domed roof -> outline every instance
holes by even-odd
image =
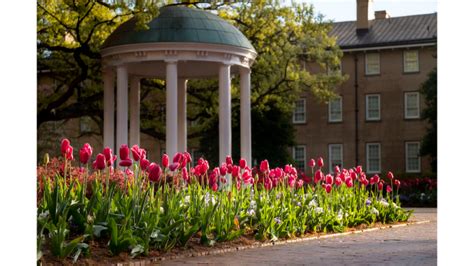
[[[102,49],[114,46],[143,43],[170,42],[205,43],[235,46],[256,51],[246,37],[235,27],[223,19],[207,11],[180,6],[168,6],[161,9],[159,15],[148,23],[149,29],[145,30],[135,30],[136,19],[132,18],[118,27],[106,40],[103,45]]]

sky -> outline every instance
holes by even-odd
[[[437,1],[433,0],[373,0],[373,11],[382,10],[386,10],[391,17],[403,16],[419,14],[423,14],[437,12]],[[356,20],[356,0],[296,0],[296,2],[304,2],[313,4],[316,10],[325,16],[326,19],[334,20],[335,22],[344,21]],[[292,0],[281,0],[286,4],[290,4]]]

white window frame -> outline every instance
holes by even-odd
[[[328,121],[331,122],[342,122],[343,120],[343,101],[342,96],[338,96],[338,98],[334,100],[330,101],[329,100],[328,107]],[[332,119],[332,115],[331,110],[332,102],[337,101],[337,99],[340,103],[340,109],[341,115],[339,119]]]
[[[304,116],[304,120],[300,121],[298,121],[295,119],[296,113],[296,103],[295,106],[295,110],[294,108],[293,113],[292,120],[294,124],[302,124],[306,123],[306,100],[305,98],[301,98],[296,101],[303,101],[304,110],[303,112]]]
[[[418,141],[408,141],[410,142],[405,142],[405,158],[406,172],[409,173],[420,173],[421,171],[421,157],[419,154],[420,149],[421,147],[421,143]],[[409,165],[408,150],[408,146],[411,144],[417,144],[418,146],[418,168],[416,169],[409,169]]]
[[[381,120],[381,95],[379,94],[367,94],[366,96],[366,100],[365,104],[366,108],[366,120],[369,121],[377,121]],[[369,117],[369,97],[373,97],[371,96],[377,96],[378,100],[378,107],[379,113],[378,117]]]
[[[420,117],[420,96],[419,92],[405,92],[404,95],[404,115],[405,119],[419,119]],[[416,95],[417,99],[417,108],[418,110],[417,115],[412,116],[408,115],[408,99],[409,95]]]
[[[365,56],[365,74],[368,75],[379,75],[380,73],[380,67],[381,69],[380,60],[380,53],[366,53]],[[377,55],[378,59],[378,70],[376,71],[369,72],[368,56],[369,57],[371,55]]]
[[[340,167],[342,170],[343,166],[343,144],[330,144],[328,145],[329,163],[329,170],[332,174],[334,170],[333,159],[332,148],[335,147],[340,147],[341,152],[341,156],[340,160],[341,162]]]
[[[381,160],[382,156],[381,151],[381,144],[378,142],[375,142],[371,143],[366,143],[366,167],[367,171],[366,172],[370,174],[381,173]],[[379,162],[378,166],[378,170],[372,170],[369,166],[369,146],[371,146],[372,145],[376,145],[378,146]]]
[[[417,50],[407,50],[403,51],[403,69],[404,73],[415,73],[419,72],[420,67],[419,56],[419,51]],[[406,54],[410,52],[416,52],[417,59],[416,64],[417,62],[417,69],[415,70],[407,70],[407,67]]]
[[[303,161],[303,169],[302,169],[305,173],[306,169],[306,145],[295,145],[297,146],[293,146],[293,158],[296,164],[297,159],[296,161],[296,148],[303,148],[303,152],[304,156]]]

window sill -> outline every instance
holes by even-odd
[[[420,73],[419,69],[418,71],[413,71],[407,72],[403,71],[402,74],[405,75],[413,75],[420,74]]]
[[[365,73],[365,77],[377,77],[382,75],[379,73],[373,74],[369,74]]]
[[[377,123],[383,121],[380,119],[366,119],[365,122],[370,123]]]

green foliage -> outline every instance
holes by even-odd
[[[431,159],[431,168],[433,172],[437,172],[437,67],[430,72],[427,80],[421,85],[421,92],[425,99],[426,108],[422,111],[422,118],[428,121],[430,125],[428,129],[426,134],[423,139],[420,152],[422,156],[429,155]]]

